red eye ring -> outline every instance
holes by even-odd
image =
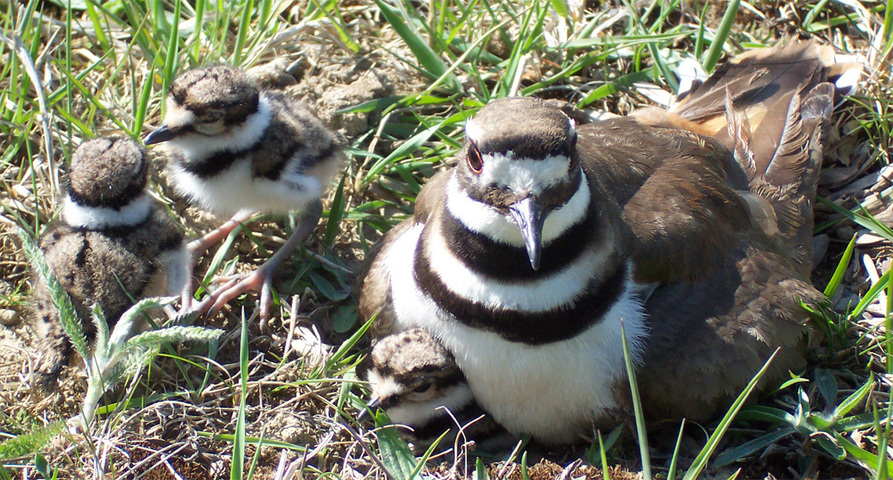
[[[480,152],[474,144],[470,142],[466,157],[467,163],[470,169],[476,174],[481,174],[483,167],[483,159]]]

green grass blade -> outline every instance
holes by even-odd
[[[483,462],[479,456],[476,461],[474,477],[475,480],[489,480],[489,477],[487,473],[486,468]]]
[[[170,34],[167,40],[167,50],[165,60],[163,82],[163,91],[167,92],[175,75],[178,70],[179,48],[179,22],[181,7],[181,0],[176,0],[175,5],[175,10],[173,18],[173,23],[170,30]]]
[[[361,47],[353,38],[349,31],[345,28],[343,19],[334,15],[327,9],[319,5],[319,3],[315,0],[311,0],[311,3],[317,7],[330,21],[332,26],[336,31],[340,39],[344,44],[347,49],[354,53],[360,52]],[[337,13],[338,9],[334,9]]]
[[[889,374],[893,373],[893,331],[893,317],[891,317],[891,310],[893,310],[893,276],[889,276],[887,283],[886,300],[884,319],[884,332],[885,354],[887,373]]]
[[[844,400],[840,404],[834,411],[833,416],[834,414],[835,419],[842,419],[853,409],[862,403],[875,384],[874,383],[873,373],[872,372],[864,385],[855,391]]]
[[[893,241],[893,230],[881,223],[865,212],[862,206],[856,207],[856,210],[861,210],[865,215],[860,214],[842,207],[833,202],[817,197],[818,201],[828,206],[846,218],[878,235],[883,237],[888,240]]]
[[[253,10],[254,0],[244,0],[241,5],[241,12],[240,21],[235,44],[233,48],[232,65],[241,68],[242,66],[242,55],[245,48],[245,44],[250,26],[251,15]]]
[[[740,4],[740,0],[730,0],[726,8],[726,11],[717,30],[712,43],[702,63],[703,68],[708,74],[712,73],[719,59],[722,55],[725,42],[734,23]]]
[[[684,431],[686,420],[683,418],[680,425],[679,431],[668,471],[667,476],[667,480],[675,480],[677,467],[679,456],[679,452]]]
[[[641,71],[635,72],[621,76],[604,85],[592,90],[582,99],[577,103],[577,107],[583,108],[594,102],[613,95],[619,92],[624,88],[629,87],[638,82],[646,81],[653,77],[654,73],[654,69],[647,69]]]
[[[449,73],[447,66],[439,56],[429,46],[427,42],[423,39],[406,23],[398,10],[381,0],[374,1],[385,19],[413,53],[422,69],[430,78],[436,79]],[[446,78],[444,87],[449,91],[454,93],[462,91],[461,83],[451,72]]]
[[[195,14],[194,19],[195,23],[191,42],[193,46],[190,54],[193,61],[196,61],[200,58],[202,45],[202,34],[204,23],[204,15],[206,4],[209,0],[196,0],[194,6]]]
[[[377,317],[377,315],[374,315],[346,340],[341,345],[326,362],[326,371],[330,370],[333,366],[338,364],[356,345],[370,327]]]
[[[245,478],[248,480],[253,479],[256,466],[257,466],[260,455],[263,449],[259,447],[264,444],[265,429],[262,429],[258,445],[252,458],[252,462],[251,462],[247,476]]]
[[[893,462],[888,458],[870,452],[860,447],[839,433],[834,431],[835,438],[840,446],[855,460],[876,474],[878,473],[878,467],[883,461],[888,472],[893,470]]]
[[[406,442],[399,435],[395,427],[390,425],[390,420],[384,412],[378,412],[375,417],[375,423],[378,428],[376,432],[382,462],[388,471],[388,476],[396,480],[413,480],[419,476],[412,476],[417,466],[417,462]]]
[[[847,246],[840,261],[823,293],[829,298],[832,298],[835,294],[840,286],[852,258],[855,246],[856,236],[854,235]]]
[[[149,71],[146,77],[148,79],[142,87],[139,99],[134,112],[134,121],[132,131],[135,135],[139,136],[142,130],[148,111],[148,105],[152,95],[152,80],[155,74],[155,65],[151,64],[149,67]]]
[[[259,437],[245,436],[244,441],[246,445],[265,446],[273,448],[290,450],[300,452],[307,451],[307,447],[287,442],[270,439],[262,439]],[[200,437],[210,439],[216,441],[222,441],[232,443],[236,442],[236,435],[232,434],[223,434],[211,432],[197,431],[196,435]]]
[[[861,317],[870,304],[874,302],[887,284],[893,271],[888,270],[880,277],[879,281],[872,285],[859,302],[848,315],[849,318],[853,319]]]
[[[637,439],[639,447],[643,471],[642,472],[644,480],[651,480],[652,476],[651,473],[650,456],[648,448],[647,434],[642,406],[636,378],[636,369],[631,356],[623,322],[621,320],[621,332],[624,357],[631,393],[631,398],[633,405],[637,431]]]
[[[248,391],[248,353],[249,349],[248,332],[248,322],[243,308],[241,315],[240,355],[239,359],[241,384],[241,393],[240,404],[238,412],[235,437],[233,444],[233,453],[230,478],[233,480],[242,480],[244,469],[246,441],[245,435],[246,419],[246,410]]]
[[[206,285],[212,280],[214,276],[221,268],[226,260],[226,256],[232,247],[238,234],[245,228],[241,225],[239,228],[233,229],[226,238],[213,256],[207,271],[201,282]]]
[[[719,423],[717,427],[695,459],[693,463],[684,476],[684,480],[695,480],[706,467],[709,458],[717,447],[720,441],[746,400],[756,387],[759,381],[765,374],[781,348],[777,348],[736,399]]]
[[[763,450],[782,439],[794,434],[795,430],[791,427],[784,427],[776,431],[766,434],[737,446],[726,451],[719,455],[713,465],[714,467],[718,468],[726,466],[741,460],[746,457]]]
[[[345,180],[349,174],[347,170],[339,182],[329,210],[324,237],[324,241],[327,246],[332,247],[336,236],[340,231],[339,227],[345,212],[346,202],[345,203],[344,190]]]
[[[698,23],[698,27],[693,53],[694,58],[701,58],[703,51],[703,47],[704,35],[706,28],[705,20],[707,11],[710,6],[710,2],[705,2],[700,14]]]
[[[887,0],[885,9],[883,27],[882,33],[884,41],[884,46],[883,50],[885,54],[893,45],[893,0]]]
[[[528,464],[528,451],[526,450],[522,453],[521,462],[521,474],[522,480],[531,480],[530,478]],[[606,475],[604,475],[604,480],[610,480],[610,478]]]
[[[433,442],[422,456],[416,463],[416,465],[410,474],[410,478],[417,478],[420,474],[429,458],[433,455],[439,445],[446,436],[450,434],[449,430],[445,431]]]
[[[804,29],[810,29],[814,20],[821,14],[825,7],[828,3],[828,0],[821,0],[814,5],[810,10],[804,18],[801,24]]]
[[[558,14],[562,17],[568,17],[568,9],[566,3],[562,0],[549,0],[552,6]]]
[[[600,459],[602,468],[602,473],[604,480],[610,480],[609,466],[608,464],[605,445],[604,444],[602,436],[601,431],[597,431],[597,435],[599,446]]]

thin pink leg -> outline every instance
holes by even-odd
[[[206,252],[212,245],[221,241],[227,236],[237,227],[248,220],[253,216],[253,212],[245,210],[237,213],[229,220],[218,227],[199,238],[190,242],[187,246],[187,251],[189,256],[187,282],[181,293],[181,307],[180,312],[183,313],[190,311],[193,307],[194,299],[193,278],[192,277],[194,265],[198,260],[200,256]]]
[[[221,225],[217,228],[207,233],[200,238],[189,242],[187,248],[191,258],[194,263],[200,255],[207,251],[211,246],[221,241],[233,231],[237,227],[241,224],[247,222],[254,214],[254,212],[243,210],[234,215],[231,219]]]
[[[209,312],[213,314],[220,310],[229,301],[249,291],[255,291],[260,293],[260,311],[261,325],[265,327],[272,301],[271,288],[274,274],[284,261],[312,232],[318,223],[322,210],[321,202],[317,200],[308,206],[302,214],[298,226],[282,247],[269,259],[255,271],[247,274],[217,279],[226,283],[213,292],[197,307],[200,313]]]

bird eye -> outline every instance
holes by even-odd
[[[433,389],[434,385],[433,383],[428,383],[430,384],[423,384],[418,386],[413,389],[413,393],[425,393]]]
[[[479,174],[482,172],[483,164],[483,160],[481,155],[479,151],[474,143],[470,143],[467,154],[467,163],[469,167],[475,174]]]

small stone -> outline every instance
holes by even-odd
[[[17,311],[10,309],[2,308],[4,309],[0,309],[0,324],[7,326],[15,325],[19,320],[19,316]]]

